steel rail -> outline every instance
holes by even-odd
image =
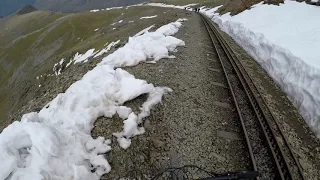
[[[270,130],[274,137],[276,137],[270,121],[274,122],[276,125],[276,127],[280,134],[283,139],[283,141],[287,147],[289,151],[289,153],[295,164],[298,170],[298,173],[300,177],[299,179],[305,179],[300,165],[290,146],[286,137],[283,132],[279,126],[279,124],[275,119],[274,115],[272,114],[270,109],[256,86],[253,82],[251,78],[248,74],[243,65],[236,55],[235,54],[233,50],[230,46],[226,41],[222,41],[224,39],[223,38],[214,25],[212,25],[215,29],[215,30],[222,42],[223,42],[230,54],[233,54],[235,58],[231,57],[236,65],[236,69],[237,67],[240,72],[240,74],[245,80],[245,82],[251,93],[252,93],[251,98],[254,98],[256,104],[253,104],[253,107],[255,107],[259,108],[262,114],[264,119],[265,119],[267,124],[265,124]],[[286,156],[285,157],[282,149],[277,140],[274,138],[274,142],[278,147],[284,158],[284,162],[285,160],[287,165],[286,167],[291,167],[288,165],[287,161]],[[262,104],[263,103],[264,104],[267,110],[267,111],[263,111]],[[270,113],[271,119],[267,118],[266,112]],[[260,98],[262,102],[261,104],[258,100],[260,96]],[[290,168],[289,169],[289,173],[291,173],[291,177],[293,177],[292,172],[290,172]],[[258,92],[257,93],[253,93],[254,89]],[[248,82],[254,87],[252,88],[251,88]],[[244,76],[247,75],[247,78]]]
[[[242,63],[235,54],[235,52],[234,51],[226,41],[223,41],[223,42],[227,48],[230,54],[233,54],[235,58],[233,60],[241,73],[246,82],[248,87],[249,87],[252,94],[256,100],[256,104],[260,108],[263,115],[268,123],[269,128],[271,129],[272,133],[275,133],[273,129],[270,121],[274,122],[276,127],[279,132],[280,135],[283,139],[284,144],[287,148],[291,157],[295,164],[297,168],[298,173],[300,177],[299,179],[306,179],[304,176],[302,169],[299,162],[297,158],[293,152],[288,142],[288,140],[280,126],[278,122],[275,118],[265,100],[262,96],[260,91],[255,84],[244,67]],[[223,38],[219,32],[217,31],[215,26],[213,25],[220,38],[223,39]],[[263,105],[261,104],[264,104],[266,108],[266,111],[263,111]],[[268,113],[271,117],[272,118],[267,118],[267,115],[264,113]],[[252,89],[249,84],[250,84],[254,87]],[[257,93],[253,93],[254,89]],[[261,102],[257,100],[260,98]],[[278,145],[279,147],[279,145],[278,141],[276,141]],[[276,137],[275,134],[274,137]],[[246,75],[247,77],[244,76]]]
[[[223,49],[227,56],[229,61],[237,75],[244,89],[257,118],[262,129],[266,139],[275,164],[277,168],[279,177],[282,179],[293,179],[293,173],[292,173],[288,162],[285,156],[281,147],[276,139],[276,136],[269,119],[267,117],[258,98],[260,97],[260,99],[267,109],[280,134],[298,170],[297,169],[300,179],[305,179],[301,167],[296,158],[289,145],[285,136],[278,123],[275,119],[269,108],[265,102],[258,89],[255,85],[231,47],[223,38],[212,22],[202,15],[201,15],[207,30],[209,34],[213,44],[216,46],[213,41],[212,36],[209,32],[209,27],[213,33]],[[233,90],[231,90],[235,104],[237,104],[234,95]],[[243,127],[243,119],[240,115],[240,120]],[[218,55],[220,61],[223,67],[220,55]],[[249,152],[252,159],[251,152],[249,147]],[[253,88],[257,92],[255,94]],[[239,108],[237,108],[239,116]],[[243,129],[245,132],[246,130],[244,127]],[[250,86],[250,82],[253,87]],[[231,89],[230,83],[229,88]],[[216,51],[218,52],[216,48],[215,46]],[[247,76],[243,75],[246,74]]]
[[[205,20],[203,19],[205,26],[210,37],[214,48],[216,50],[218,57],[219,60],[223,70],[223,72],[227,81],[229,87],[230,93],[231,91],[233,101],[235,105],[237,112],[238,115],[240,120],[241,126],[243,130],[245,137],[246,142],[250,157],[252,166],[254,171],[258,171],[257,168],[256,162],[253,153],[252,146],[251,146],[247,131],[245,126],[244,123],[243,117],[240,111],[240,109],[238,103],[236,99],[235,94],[231,85],[231,83],[227,74],[224,64],[221,59],[222,59],[214,42],[212,34],[210,33],[209,26]],[[258,180],[259,180],[259,178],[255,178]]]

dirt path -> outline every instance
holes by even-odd
[[[72,38],[69,40],[73,40],[75,37],[75,33],[74,35],[75,29],[75,28],[73,24],[69,18],[69,23],[72,27]]]

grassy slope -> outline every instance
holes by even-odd
[[[157,14],[161,16],[166,9],[161,8],[139,7],[131,7],[127,9],[118,9],[93,13],[88,12],[65,14],[56,14],[45,11],[39,11],[19,16],[11,17],[6,23],[4,28],[0,29],[0,42],[7,41],[0,46],[0,76],[0,128],[5,127],[8,121],[7,116],[18,109],[23,105],[37,96],[37,92],[42,90],[38,86],[37,76],[45,73],[52,74],[52,68],[55,63],[59,62],[61,58],[70,59],[76,52],[83,53],[91,48],[102,49],[106,43],[120,39],[123,42],[127,40],[128,36],[131,36],[143,29],[155,23],[154,19],[146,20],[140,20],[139,17],[153,15]],[[113,22],[117,22],[120,20],[124,20],[121,24],[111,25]],[[127,23],[131,20],[135,20],[135,23]],[[118,29],[113,30],[114,26]],[[98,27],[99,31],[95,31]],[[17,32],[21,33],[18,36]]]
[[[3,24],[2,25],[0,21],[0,46],[1,46],[10,42],[15,39],[24,34],[25,35],[34,32],[34,31],[39,29],[54,21],[63,15],[58,14],[55,14],[48,11],[37,11],[30,13],[18,16],[19,15],[15,15],[9,16],[7,22]]]

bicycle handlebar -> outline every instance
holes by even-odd
[[[241,172],[233,173],[221,174],[215,177],[211,177],[202,179],[199,180],[231,180],[248,179],[253,179],[259,176],[259,172],[255,171],[251,171],[247,172]]]

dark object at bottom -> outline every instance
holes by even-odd
[[[193,179],[206,180],[234,180],[249,179],[253,179],[259,176],[259,173],[255,171],[243,172],[233,172],[225,173],[217,174],[219,173],[210,172],[201,168],[197,166],[191,165],[185,165],[187,166],[169,168],[165,169],[153,177],[152,180],[164,179],[173,180],[189,180]]]
[[[214,177],[204,178],[200,180],[234,180],[249,179],[253,179],[259,176],[259,173],[256,171],[248,171],[250,172],[245,172],[229,173],[225,174]]]

